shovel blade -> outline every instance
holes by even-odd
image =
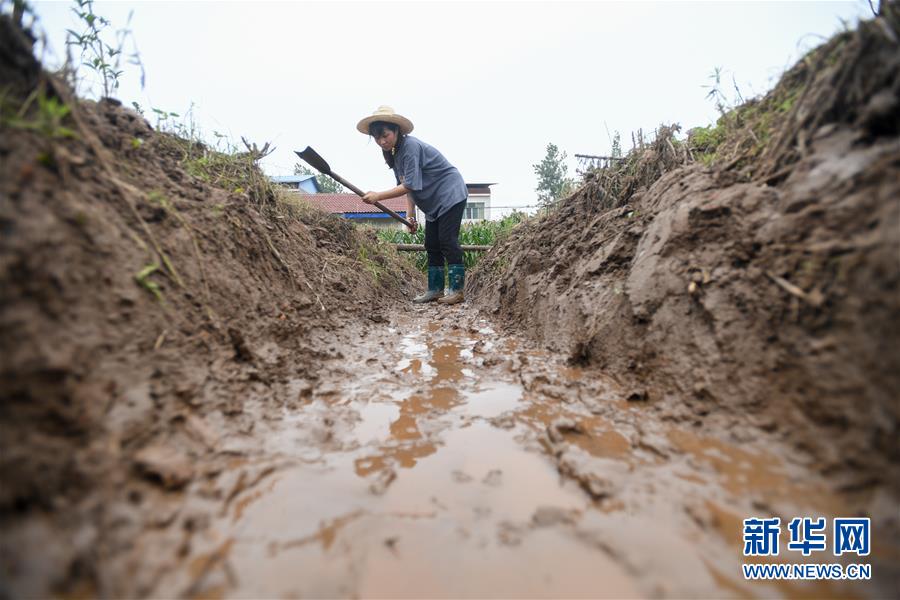
[[[295,151],[295,153],[312,167],[322,173],[330,175],[331,171],[330,167],[326,161],[314,150],[309,146],[303,151]]]

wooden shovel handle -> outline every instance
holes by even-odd
[[[328,175],[361,197],[362,197],[366,194],[361,189],[355,186],[339,175],[333,172],[329,172]],[[382,211],[404,224],[408,227],[413,228],[412,223],[384,205],[377,201],[373,204]]]

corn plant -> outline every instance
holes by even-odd
[[[481,221],[463,224],[460,229],[459,241],[461,245],[492,245],[503,239],[514,226],[523,221],[526,217],[525,213],[515,212],[498,221]],[[420,227],[416,233],[412,234],[404,229],[383,229],[378,231],[379,238],[390,243],[417,244],[424,244],[424,227]],[[479,252],[464,252],[464,263],[468,269],[473,267],[478,261],[483,253]],[[417,268],[423,271],[427,270],[427,254],[423,252],[416,252],[413,259]]]

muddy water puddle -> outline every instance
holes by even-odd
[[[191,537],[189,558],[160,577],[153,594],[191,596],[266,597],[589,597],[811,595],[846,595],[845,586],[749,586],[740,576],[742,519],[754,515],[837,516],[844,507],[776,458],[751,444],[736,445],[673,426],[643,407],[630,407],[614,384],[584,388],[580,372],[534,350],[520,350],[515,341],[501,338],[482,320],[455,327],[451,319],[436,323],[428,306],[418,315],[395,318],[390,328],[365,337],[330,377],[326,373],[311,391],[305,383],[291,383],[291,393],[307,398],[257,432],[262,449],[254,459],[264,474],[232,495],[218,517]]]

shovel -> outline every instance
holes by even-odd
[[[365,195],[365,192],[334,172],[330,168],[327,162],[314,150],[308,146],[303,152],[295,151],[295,153],[312,167],[322,173],[330,177],[351,190],[361,197]],[[374,202],[375,206],[395,219],[412,229],[414,228],[411,222],[385,206],[379,202]]]

